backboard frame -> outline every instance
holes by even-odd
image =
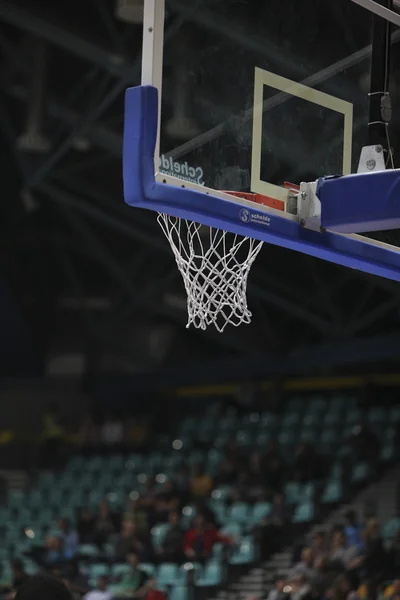
[[[142,86],[127,89],[125,104],[124,153],[124,190],[125,200],[128,205],[144,208],[219,228],[307,254],[348,267],[395,280],[400,281],[400,253],[397,247],[357,235],[315,231],[302,227],[298,216],[253,203],[247,200],[158,172],[162,83],[162,70],[165,0],[145,0],[142,67]],[[362,174],[355,176],[361,193],[367,193],[368,182]],[[277,198],[287,197],[289,191],[274,185],[267,195],[279,194]],[[319,188],[322,193],[331,187],[329,179],[321,178]],[[334,181],[334,190],[338,188],[338,181],[348,179],[344,177]]]

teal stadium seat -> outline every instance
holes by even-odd
[[[140,569],[147,573],[148,576],[152,578],[155,577],[156,569],[155,565],[151,563],[140,563],[139,568],[140,566]]]
[[[188,587],[185,585],[179,584],[175,586],[174,586],[170,592],[169,595],[169,600],[189,600],[189,596]]]
[[[229,563],[233,565],[248,564],[253,563],[256,559],[256,552],[254,542],[252,538],[243,538],[238,547],[237,546],[230,558]]]
[[[267,502],[259,502],[254,505],[250,518],[251,525],[255,525],[260,523],[264,518],[268,517],[271,512],[272,508],[271,504]]]
[[[240,537],[242,533],[242,526],[237,522],[232,521],[227,523],[221,528],[221,534],[229,536],[236,540],[238,540]]]
[[[237,522],[243,524],[247,521],[249,514],[249,507],[247,503],[243,502],[235,502],[230,508],[227,513],[227,520]]]
[[[163,524],[159,524],[155,526],[151,529],[151,533],[152,543],[154,547],[160,547],[162,544],[170,526],[169,524],[165,523]]]
[[[293,516],[292,523],[309,523],[313,521],[315,516],[315,511],[314,504],[310,501],[299,504],[296,508]]]
[[[196,586],[205,587],[217,586],[222,583],[224,579],[223,574],[223,568],[220,562],[213,561],[209,561],[205,566],[203,570],[202,574],[196,582]]]
[[[177,575],[176,585],[187,585],[188,581],[189,575],[193,575],[193,580],[195,584],[200,577],[201,577],[203,568],[201,564],[196,562],[192,562],[188,561],[188,562],[182,565],[178,568]]]
[[[396,455],[396,449],[393,443],[394,442],[391,442],[387,443],[381,448],[380,453],[380,457],[383,462],[389,462],[395,459]]]
[[[394,538],[400,531],[400,518],[395,517],[391,519],[383,524],[382,529],[382,535],[385,540],[389,540]]]
[[[389,417],[389,422],[396,423],[400,422],[400,406],[395,406],[390,410]]]
[[[285,485],[284,490],[285,498],[287,503],[290,504],[297,504],[300,500],[301,485],[297,482],[289,482]]]
[[[342,484],[340,480],[336,479],[327,483],[322,496],[322,503],[326,504],[339,502],[342,500],[343,494]]]
[[[363,462],[356,464],[353,468],[351,478],[352,483],[360,484],[361,483],[365,482],[368,478],[370,474],[370,468],[368,463],[367,462]]]
[[[157,582],[159,586],[163,589],[174,585],[178,578],[178,565],[171,563],[162,563],[159,567],[156,576]]]

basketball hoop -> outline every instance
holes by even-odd
[[[228,324],[237,326],[243,323],[250,323],[252,314],[248,308],[246,295],[247,279],[252,265],[264,243],[247,237],[230,233],[215,227],[209,228],[195,222],[159,213],[158,221],[172,248],[178,268],[182,276],[187,294],[188,327],[192,326],[204,330],[212,324],[221,333]]]

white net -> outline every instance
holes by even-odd
[[[228,324],[237,326],[243,323],[250,323],[252,315],[247,305],[246,289],[249,271],[261,248],[263,243],[247,237],[229,233],[218,228],[206,227],[194,222],[159,213],[158,221],[172,248],[179,271],[182,275],[187,294],[188,328],[191,324],[197,328],[204,329],[213,324],[221,333]]]

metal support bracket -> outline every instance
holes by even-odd
[[[316,194],[317,181],[313,182],[302,182],[300,186],[300,192],[298,196],[298,216],[300,225],[308,229],[315,231],[321,231],[321,203]]]
[[[360,159],[357,172],[362,173],[381,171],[385,170],[385,160],[383,148],[381,145],[370,145],[362,148]]]

